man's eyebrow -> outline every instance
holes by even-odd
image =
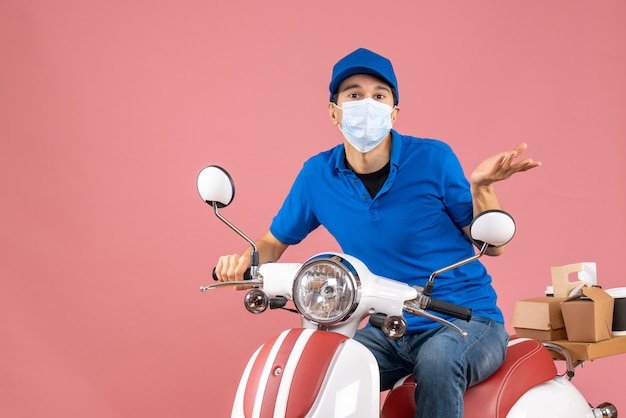
[[[355,84],[348,85],[344,87],[341,91],[342,92],[348,91],[348,90],[356,88],[362,88],[362,85],[358,84],[355,83]],[[383,84],[376,86],[377,91],[378,90],[382,90],[386,91],[390,93],[392,92],[390,88],[387,86]]]

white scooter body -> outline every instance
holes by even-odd
[[[380,416],[379,372],[373,355],[363,346],[351,338],[356,330],[356,325],[343,324],[339,332],[315,330],[316,326],[303,318],[302,328],[289,329],[269,340],[254,353],[247,366],[240,381],[232,411],[232,418],[248,417],[259,418],[268,417],[367,418]],[[563,418],[597,418],[602,416],[593,410],[582,395],[567,378],[555,374],[554,378],[530,389],[517,401],[508,414],[507,418],[530,418],[540,417]],[[393,314],[402,313],[401,305],[389,301],[415,298],[415,289],[403,284],[375,276],[364,288],[362,306],[370,306],[362,316],[374,310],[374,305]],[[302,265],[298,263],[289,264],[271,263],[260,267],[260,274],[267,278],[264,289],[270,296],[285,295],[291,298],[293,278]],[[358,324],[357,319],[346,322]]]

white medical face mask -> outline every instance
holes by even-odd
[[[361,100],[344,102],[343,107],[335,106],[343,111],[342,120],[340,130],[349,143],[362,153],[368,152],[380,144],[392,128],[391,114],[395,108],[367,97],[366,99]]]

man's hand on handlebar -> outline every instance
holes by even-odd
[[[249,254],[244,255],[238,254],[233,254],[220,257],[213,271],[213,278],[218,281],[227,282],[249,280],[250,258]],[[252,286],[236,286],[234,290],[243,290],[248,289]]]

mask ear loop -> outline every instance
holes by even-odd
[[[336,103],[332,102],[332,103],[335,108],[343,111],[343,107],[339,107]],[[343,132],[340,125],[342,124],[338,122],[336,125],[337,125],[339,129],[343,136]],[[344,136],[345,138],[345,135]]]

